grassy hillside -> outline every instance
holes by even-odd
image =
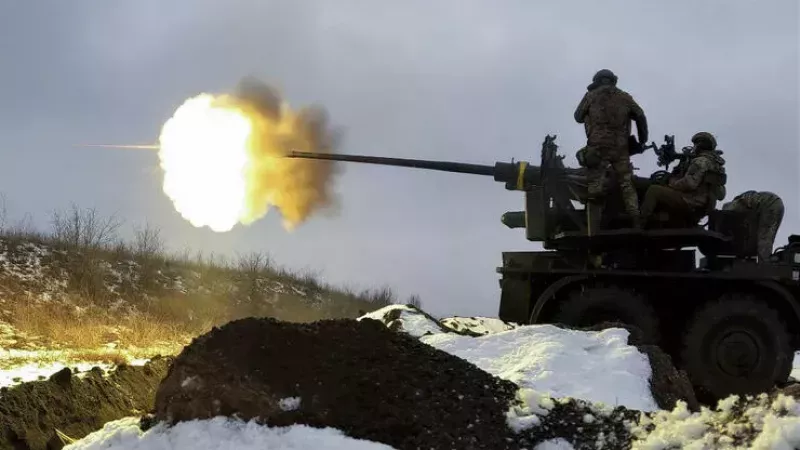
[[[175,350],[192,338],[216,325],[247,316],[271,316],[284,320],[302,322],[326,318],[355,317],[398,301],[390,288],[356,292],[323,284],[315,274],[299,273],[277,266],[268,255],[261,253],[244,254],[228,260],[200,253],[167,254],[159,231],[151,227],[136,228],[133,240],[125,242],[117,236],[123,222],[113,217],[99,217],[95,210],[73,207],[69,210],[52,213],[50,230],[35,230],[23,223],[10,226],[0,216],[0,347],[7,349],[57,348],[88,349],[99,359],[98,349],[106,349],[106,358],[117,358],[122,349],[133,355],[159,347]],[[420,304],[417,297],[402,303]]]

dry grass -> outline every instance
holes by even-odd
[[[159,230],[148,224],[134,228],[133,242],[120,240],[117,233],[124,223],[115,217],[103,218],[93,209],[82,209],[73,204],[68,210],[52,212],[50,232],[42,232],[33,228],[29,218],[11,226],[0,194],[0,237],[10,258],[17,251],[24,252],[28,243],[43,244],[54,250],[41,264],[47,266],[44,278],[65,274],[66,296],[56,301],[34,302],[37,281],[19,281],[9,272],[0,271],[0,299],[5,318],[17,331],[51,348],[73,349],[79,356],[100,362],[125,361],[149,348],[171,349],[177,351],[192,338],[216,326],[238,318],[267,316],[294,322],[304,322],[333,318],[354,318],[398,301],[392,290],[386,286],[376,289],[357,290],[332,286],[321,281],[320,274],[308,271],[297,271],[278,266],[268,254],[253,252],[230,260],[219,255],[185,252],[180,255],[168,255]],[[115,293],[109,292],[108,283],[112,266],[136,263],[137,279],[117,286]],[[204,288],[185,294],[168,287],[170,277],[176,277]],[[279,293],[269,287],[271,282],[291,287]],[[128,308],[116,310],[110,307],[121,299]],[[41,280],[40,293],[47,293],[47,280]],[[409,302],[419,304],[419,298],[413,295]],[[113,342],[116,348],[104,347]]]
[[[114,342],[118,348],[166,346],[185,341],[206,330],[185,321],[170,320],[145,313],[129,313],[121,311],[117,314],[97,307],[69,305],[62,303],[50,303],[28,304],[21,301],[8,303],[9,322],[18,331],[30,336],[43,345],[76,349],[95,349]]]
[[[143,361],[158,355],[164,356],[177,354],[183,346],[173,345],[174,346],[142,349],[110,349],[106,348],[88,349],[42,350],[32,352],[17,352],[0,359],[0,370],[29,364],[41,366],[59,363],[67,366],[81,364],[105,364],[113,366],[129,365],[137,361]]]

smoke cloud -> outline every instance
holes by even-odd
[[[282,100],[278,91],[265,83],[253,77],[246,77],[240,81],[234,94],[236,98],[254,111],[251,116],[255,125],[251,139],[251,165],[248,172],[248,183],[247,206],[249,213],[243,223],[247,224],[265,215],[272,204],[280,210],[286,229],[292,229],[306,220],[315,212],[324,211],[332,215],[338,206],[338,199],[333,192],[334,177],[340,172],[339,165],[333,161],[292,158],[280,158],[293,150],[328,154],[335,153],[341,140],[341,130],[330,128],[328,112],[320,105],[308,106],[295,112]]]

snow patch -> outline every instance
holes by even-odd
[[[520,401],[520,405],[512,406],[506,414],[506,421],[509,427],[515,432],[520,432],[541,424],[540,417],[546,416],[555,405],[554,401],[549,396],[528,388],[521,388],[516,395],[516,399]]]
[[[292,411],[296,410],[300,407],[301,399],[300,397],[287,397],[289,398],[284,398],[279,401],[280,408],[284,411]]]
[[[75,361],[76,362],[29,363],[0,370],[0,387],[12,387],[19,384],[27,382],[43,380],[65,368],[69,368],[75,377],[82,378],[91,370],[96,367],[106,373],[112,370],[117,366],[111,364]],[[134,361],[129,365],[144,365],[145,361],[137,360],[139,361]]]
[[[85,361],[80,358],[82,352],[78,350],[32,350],[6,349],[0,348],[0,387],[11,387],[25,382],[36,381],[46,379],[57,372],[66,368],[70,368],[74,375],[80,378],[95,367],[106,373],[116,368],[115,364],[92,361]],[[133,366],[143,366],[150,360],[146,358],[128,358],[127,364]]]
[[[383,323],[388,327],[396,331],[404,332],[414,337],[419,337],[427,335],[443,333],[444,331],[441,326],[416,308],[405,305],[390,305],[367,314],[357,319],[360,320],[367,318],[379,321]]]
[[[569,442],[562,438],[557,438],[555,439],[548,440],[540,443],[534,447],[534,450],[574,450],[574,447]]]
[[[475,337],[465,336],[452,333],[442,333],[420,337],[422,342],[459,357],[496,376],[513,382],[523,388],[528,388],[557,398],[568,397],[644,411],[655,411],[659,409],[650,391],[649,381],[652,371],[648,357],[633,346],[627,345],[628,330],[614,328],[596,332],[589,332],[563,329],[550,325],[529,325],[502,332]]]
[[[315,450],[320,449],[339,450],[393,450],[393,447],[378,443],[348,437],[340,431],[330,428],[321,429],[300,425],[277,428],[271,428],[259,425],[253,422],[246,422],[220,417],[207,420],[198,420],[187,422],[181,422],[171,427],[159,425],[145,432],[140,431],[138,418],[132,417],[107,423],[103,428],[66,447],[65,450],[99,450],[112,448],[118,450],[166,450],[179,449],[208,450],[215,449],[260,450],[264,449],[277,450]]]

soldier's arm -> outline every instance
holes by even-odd
[[[587,115],[588,111],[589,100],[590,92],[587,92],[583,97],[576,109],[574,113],[574,118],[577,123],[584,123],[585,116]]]
[[[645,144],[649,138],[649,132],[646,115],[643,110],[633,98],[629,96],[632,119],[636,122],[638,140],[641,144]]]
[[[670,182],[670,187],[680,191],[692,191],[698,188],[705,174],[709,169],[709,164],[707,160],[701,157],[702,158],[695,158],[690,164],[684,176],[679,179]]]

